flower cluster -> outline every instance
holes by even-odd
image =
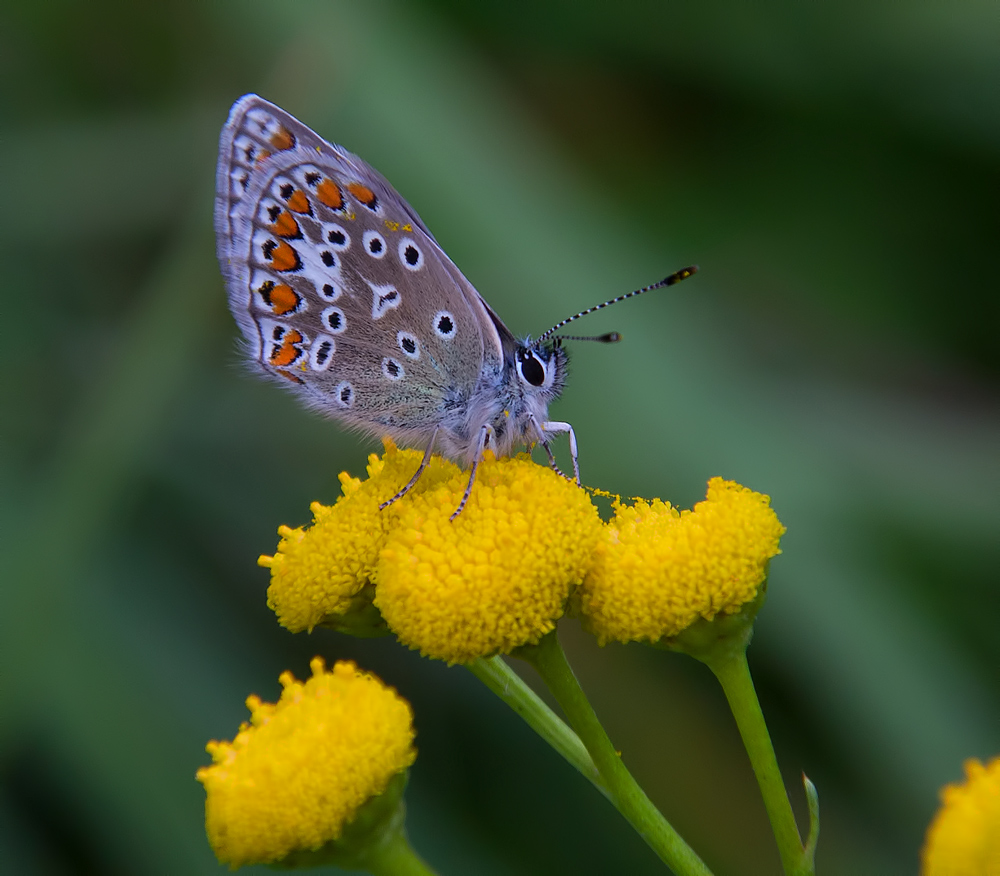
[[[399,502],[380,510],[380,505],[394,496],[417,467],[422,454],[388,445],[382,458],[374,454],[369,457],[368,478],[364,480],[340,473],[342,496],[333,506],[312,503],[313,523],[307,528],[279,527],[281,539],[275,556],[260,556],[258,563],[271,569],[271,584],[268,591],[268,605],[277,615],[279,622],[292,632],[309,631],[321,624],[336,626],[344,619],[355,617],[356,611],[372,598],[364,593],[374,579],[380,552],[397,519]],[[415,496],[461,474],[455,465],[435,456],[412,491]]]
[[[286,672],[279,677],[283,690],[277,704],[263,703],[256,695],[246,699],[251,715],[232,742],[212,742],[206,747],[214,762],[196,774],[206,791],[206,831],[219,861],[234,867],[252,863],[273,863],[294,853],[315,851],[343,836],[347,824],[354,822],[365,804],[385,793],[391,781],[414,762],[412,714],[409,704],[374,676],[361,671],[351,662],[339,662],[328,672],[320,657],[311,661],[312,677],[303,684]]]
[[[1000,872],[1000,756],[985,765],[973,758],[965,762],[966,782],[946,785],[941,792],[942,805],[929,827],[922,855],[922,876],[976,876]]]
[[[467,488],[468,475],[437,458],[405,497],[379,512],[379,504],[397,493],[417,468],[420,454],[386,445],[384,457],[371,456],[367,482],[341,475],[344,495],[333,507],[313,505],[314,523],[308,528],[278,530],[282,537],[275,556],[260,558],[273,572],[268,599],[283,625],[294,631],[324,624],[347,630],[392,631],[405,644],[435,658],[458,664],[537,643],[570,607],[601,641],[668,641],[697,620],[732,615],[759,597],[783,530],[766,497],[720,477],[709,482],[706,500],[682,512],[660,501],[615,502],[613,519],[604,525],[587,492],[525,456],[497,460],[488,454],[481,464],[468,503],[458,517],[451,519]]]
[[[768,497],[717,477],[709,481],[706,499],[691,510],[680,511],[659,500],[649,502],[639,499],[632,506],[616,502],[614,518],[607,525],[593,565],[578,594],[582,615],[600,642],[638,640],[653,643],[679,634],[700,618],[710,621],[718,615],[733,615],[755,599],[766,578],[768,561],[779,552],[779,539],[785,530],[770,507]]]
[[[258,561],[272,571],[267,603],[287,629],[304,632],[321,625],[364,636],[392,632],[406,645],[447,663],[482,663],[479,658],[516,651],[541,667],[554,639],[549,634],[566,611],[576,612],[600,641],[638,641],[684,648],[682,634],[701,623],[724,622],[712,635],[725,636],[725,623],[750,624],[764,592],[768,564],[784,531],[766,497],[716,477],[709,484],[707,498],[688,512],[658,501],[615,502],[613,520],[604,524],[588,492],[525,455],[497,460],[487,453],[468,496],[469,474],[434,457],[405,496],[398,497],[422,464],[420,454],[387,444],[383,456],[370,456],[366,480],[340,475],[343,495],[331,506],[312,504],[313,524],[300,528],[280,527],[277,552]],[[252,863],[280,863],[282,867],[327,865],[384,872],[386,861],[412,854],[405,842],[401,796],[415,753],[410,705],[376,678],[343,661],[327,671],[318,657],[306,683],[282,674],[283,693],[275,705],[249,697],[250,719],[231,742],[209,743],[213,763],[196,774],[206,789],[206,830],[219,860],[234,867]]]
[[[537,642],[563,614],[571,590],[587,571],[601,532],[600,518],[586,493],[550,469],[536,465],[526,457],[483,460],[468,505],[453,522],[450,518],[467,486],[467,476],[459,476],[441,488],[415,497],[408,505],[382,551],[374,603],[402,642],[426,654],[453,662],[467,662],[479,656],[509,652],[516,647]]]

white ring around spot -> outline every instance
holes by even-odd
[[[378,232],[370,230],[363,233],[363,245],[366,253],[371,257],[376,259],[380,259],[384,257],[387,251],[387,243],[385,237]],[[380,245],[377,251],[372,252],[372,245],[376,240]]]
[[[420,246],[410,237],[405,237],[398,243],[397,250],[400,262],[407,270],[414,272],[421,270],[424,264],[424,253]],[[416,254],[416,260],[411,264],[407,257],[408,252],[411,248]]]
[[[321,314],[321,322],[325,330],[335,335],[343,333],[347,327],[347,321],[343,310],[338,307],[330,307],[324,309]],[[336,326],[330,321],[333,316],[339,316],[339,321]]]
[[[397,334],[397,344],[404,355],[413,360],[418,360],[421,354],[419,339],[411,333],[400,330]],[[412,352],[403,344],[408,341],[413,348]]]
[[[452,339],[455,335],[457,331],[457,324],[453,315],[447,311],[441,310],[436,313],[433,318],[431,324],[433,330],[440,338],[448,340]],[[445,318],[451,322],[451,331],[445,331],[440,328],[439,323]]]
[[[382,361],[382,372],[387,379],[394,382],[405,378],[405,370],[403,366],[399,361],[389,357],[385,357]]]
[[[335,387],[333,394],[334,398],[334,402],[338,407],[346,409],[353,406],[355,396],[355,392],[351,383],[347,381],[343,381]]]
[[[335,251],[342,252],[346,251],[351,246],[351,237],[347,230],[338,224],[328,223],[322,224],[322,236],[324,243]],[[330,234],[340,232],[344,238],[344,243],[338,243],[330,239]]]
[[[336,348],[336,343],[334,339],[326,335],[319,335],[312,344],[310,349],[309,360],[310,367],[315,371],[324,371],[328,369],[332,361]],[[326,345],[329,345],[325,352],[325,359],[320,360],[321,353]]]
[[[318,296],[324,300],[329,302],[333,302],[339,299],[342,294],[342,290],[340,286],[337,282],[327,282],[318,286],[317,291]]]

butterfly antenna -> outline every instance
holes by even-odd
[[[586,309],[572,316],[561,321],[543,333],[537,339],[538,343],[547,340],[557,331],[564,326],[586,315],[609,306],[650,291],[675,284],[690,277],[698,271],[698,267],[693,265],[677,271],[660,281],[622,295]],[[591,337],[580,337],[560,336],[566,340],[592,340],[609,343],[621,340],[621,336],[616,331],[606,335]]]
[[[610,332],[597,336],[571,336],[559,335],[551,336],[551,338],[558,346],[564,341],[592,341],[602,343],[616,343],[622,340],[622,335],[618,332]]]

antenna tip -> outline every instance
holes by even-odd
[[[552,337],[558,346],[563,341],[590,341],[602,343],[616,343],[622,340],[622,335],[618,332],[611,332],[598,336],[569,336],[561,335]]]
[[[662,281],[662,285],[668,286],[673,285],[692,276],[694,274],[698,272],[699,268],[697,265],[692,265],[675,272],[667,277]]]

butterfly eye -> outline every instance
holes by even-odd
[[[544,365],[530,350],[520,349],[516,355],[516,364],[519,375],[524,382],[537,387],[544,384],[546,376],[546,370]]]

